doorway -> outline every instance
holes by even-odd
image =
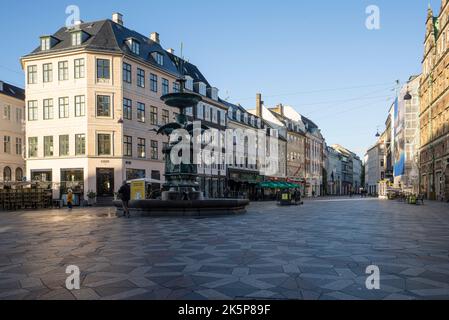
[[[113,197],[114,195],[114,169],[102,168],[97,168],[96,172],[97,182],[97,196],[100,197]]]

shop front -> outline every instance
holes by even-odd
[[[85,190],[84,185],[84,169],[61,169],[60,176],[60,196],[65,206],[67,203],[67,195],[70,189],[73,194],[73,205],[79,206],[84,198],[84,194]]]
[[[249,199],[253,201],[258,199],[261,195],[257,186],[265,179],[257,172],[250,172],[237,170],[233,169],[229,169],[228,184],[228,188],[225,196],[232,198],[245,198]]]

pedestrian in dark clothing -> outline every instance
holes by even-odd
[[[130,198],[130,194],[131,192],[130,187],[125,180],[122,185],[118,192],[119,198],[121,199],[124,213],[124,216],[130,218],[129,204]]]
[[[296,189],[294,192],[294,197],[295,205],[301,204],[301,192]]]

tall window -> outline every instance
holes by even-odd
[[[110,117],[111,115],[111,105],[110,96],[98,95],[97,98],[97,116],[100,117]]]
[[[86,140],[85,138],[85,134],[79,134],[75,135],[75,153],[77,156],[80,155],[85,155],[85,144]]]
[[[23,179],[23,170],[20,168],[16,168],[16,181],[22,181]]]
[[[138,157],[141,158],[146,158],[146,140],[142,138],[138,138],[138,143],[137,147]]]
[[[64,98],[59,98],[59,118],[68,118],[69,116],[69,98],[67,97],[62,97]]]
[[[76,32],[73,32],[72,35],[72,45],[74,46],[78,46],[82,44],[82,32],[80,31]]]
[[[20,138],[16,138],[16,155],[22,155],[23,150],[22,145],[22,139]]]
[[[52,64],[50,63],[43,65],[43,82],[45,83],[52,82],[53,78],[53,72]]]
[[[158,125],[158,111],[157,107],[151,106],[150,113],[150,121],[151,125]]]
[[[53,119],[53,99],[45,99],[43,102],[43,113],[44,111],[43,118],[45,120],[49,120]]]
[[[127,157],[132,157],[132,137],[130,136],[124,136],[124,156]]]
[[[97,79],[110,79],[110,61],[106,59],[97,59]]]
[[[17,108],[16,111],[16,121],[17,123],[21,123],[23,119],[23,112],[22,108]]]
[[[163,78],[162,81],[162,94],[164,95],[169,94],[169,80]]]
[[[110,156],[111,154],[111,135],[109,134],[98,134],[97,138],[98,142],[98,155],[101,156]]]
[[[4,114],[3,118],[6,120],[10,120],[11,118],[11,107],[10,105],[6,105],[4,108]]]
[[[68,156],[69,154],[69,135],[60,135],[59,138],[59,156]]]
[[[164,63],[164,56],[161,54],[157,52],[155,54],[155,59],[157,63],[158,64],[162,66]]]
[[[137,70],[137,86],[144,88],[145,86],[145,71],[139,68]]]
[[[132,120],[132,101],[129,99],[124,98],[123,101],[123,115],[124,119],[128,120]]]
[[[59,81],[63,81],[68,80],[69,73],[68,68],[68,61],[62,61],[58,63],[58,77]]]
[[[139,55],[140,53],[140,43],[138,41],[132,40],[131,45],[131,50],[134,54]]]
[[[123,64],[123,81],[130,84],[132,83],[132,66],[130,64],[124,63]]]
[[[151,140],[151,159],[154,160],[158,160],[159,156],[158,147],[158,141]]]
[[[152,92],[157,92],[158,90],[158,76],[154,74],[151,74],[150,77],[150,87]]]
[[[12,173],[11,168],[7,166],[7,167],[4,168],[3,175],[3,180],[6,181],[11,181],[12,179]]]
[[[179,93],[180,91],[180,84],[177,82],[173,82],[173,92],[175,93]]]
[[[28,140],[28,154],[29,158],[37,157],[38,155],[38,138],[36,137],[29,137]]]
[[[45,37],[41,38],[41,50],[43,51],[50,50],[51,48],[51,41],[50,37]]]
[[[36,84],[37,82],[37,67],[36,65],[32,65],[27,67],[27,72],[28,84]]]
[[[81,96],[75,96],[75,116],[77,117],[81,117],[85,116],[85,96],[83,95]]]
[[[53,146],[53,136],[45,136],[44,139],[44,157],[51,157],[54,155]]]
[[[10,154],[11,152],[11,137],[9,136],[4,136],[4,153]]]
[[[137,105],[137,120],[140,122],[144,123],[145,121],[145,104],[138,102]]]
[[[85,62],[84,58],[80,58],[82,59],[78,59],[74,60],[74,78],[76,79],[80,79],[85,77]]]
[[[169,117],[169,110],[164,110],[166,109],[162,110],[162,124],[164,125],[168,124],[170,120]]]

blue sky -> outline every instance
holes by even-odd
[[[66,20],[65,8],[72,4],[79,5],[82,20],[87,21],[109,18],[115,10],[123,13],[126,26],[146,35],[154,31],[160,32],[162,45],[166,48],[173,47],[179,54],[180,43],[184,42],[184,56],[198,66],[213,85],[219,88],[221,97],[249,108],[254,106],[256,92],[262,92],[266,105],[272,106],[278,103],[294,106],[299,112],[311,118],[320,126],[328,144],[340,143],[361,155],[374,142],[377,125],[383,127],[394,93],[392,89],[396,80],[406,81],[410,75],[420,73],[428,1],[418,0],[357,0],[335,1],[331,0],[311,1],[283,0],[274,1],[246,0],[214,1],[210,0],[132,1],[104,0],[41,1],[25,1],[8,2],[8,9],[0,11],[0,26],[3,38],[0,53],[0,78],[23,87],[23,77],[18,58],[37,47],[39,35],[54,33]],[[372,4],[380,6],[381,30],[372,31],[365,28],[366,7]],[[435,10],[439,9],[440,1],[433,0],[432,4]]]

